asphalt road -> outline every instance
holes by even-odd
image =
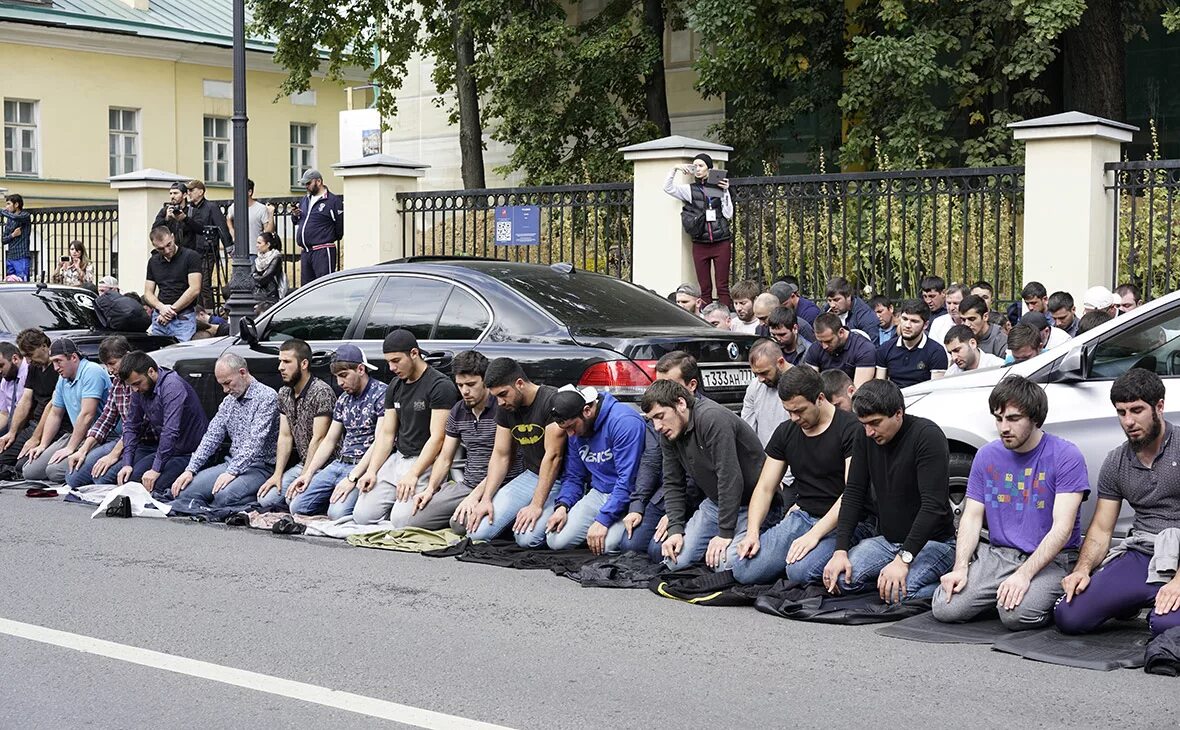
[[[878,637],[871,627],[835,627],[785,621],[745,608],[698,607],[659,598],[646,591],[587,589],[544,572],[513,570],[358,548],[327,540],[283,537],[246,529],[147,519],[91,519],[80,506],[26,499],[20,491],[0,491],[0,728],[262,728],[303,726],[412,727],[365,714],[7,635],[2,622],[21,622],[298,682],[449,715],[442,726],[461,728],[470,719],[515,728],[891,726],[1027,727],[1173,725],[1175,681],[1128,669],[1107,673],[1048,666],[993,652],[985,647],[929,645]]]

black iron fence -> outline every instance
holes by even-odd
[[[274,215],[275,231],[281,241],[284,270],[289,289],[297,288],[301,282],[301,271],[298,245],[295,236],[295,225],[290,212],[298,203],[300,196],[286,196],[260,199],[258,202],[274,204],[276,210]],[[219,259],[212,276],[215,301],[224,302],[228,295],[227,287],[231,274],[232,263],[226,254]],[[232,199],[214,201],[225,215],[232,203]],[[341,261],[340,268],[343,268],[343,245],[340,249]]]
[[[797,275],[805,293],[822,297],[828,277],[842,274],[859,290],[893,298],[919,295],[918,282],[926,275],[940,275],[949,282],[972,283],[980,278],[993,284],[997,301],[1016,299],[1021,287],[1023,184],[1023,167],[986,168],[741,178],[730,181],[735,206],[735,248],[731,278],[768,282],[785,273]]]
[[[1180,160],[1147,160],[1149,161],[1107,163],[1105,168],[1110,181],[1106,188],[1114,194],[1115,216],[1113,231],[1113,250],[1115,257],[1115,281],[1110,282],[1112,286],[1129,282],[1139,287],[1145,300],[1180,288],[1180,274],[1174,264],[1173,249],[1180,253],[1180,225],[1177,196],[1180,191]]]
[[[414,255],[481,256],[520,262],[541,263],[569,262],[582,269],[600,272],[630,280],[632,272],[633,188],[631,183],[441,191],[400,194],[404,249]],[[497,212],[510,206],[536,206],[537,241],[535,245],[504,245],[497,242]],[[501,241],[505,229],[501,226]]]
[[[69,245],[76,240],[81,243],[90,262],[90,269],[95,281],[108,274],[118,276],[118,206],[114,204],[80,207],[29,208],[31,227],[30,280],[51,282],[63,259],[69,257]]]

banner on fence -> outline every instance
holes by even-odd
[[[540,245],[539,236],[540,222],[539,207],[532,205],[499,206],[496,210],[495,245]]]

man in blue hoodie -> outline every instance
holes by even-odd
[[[553,401],[551,419],[566,432],[568,439],[565,474],[553,513],[546,526],[548,546],[555,551],[577,547],[585,541],[593,553],[616,552],[626,533],[622,519],[628,510],[645,443],[646,423],[637,411],[620,404],[611,394],[600,394],[593,388],[578,389],[570,384],[560,389]]]
[[[0,228],[0,242],[6,249],[6,275],[17,277],[20,281],[28,281],[30,264],[29,255],[29,245],[32,225],[30,215],[24,211],[23,196],[14,193],[5,196],[5,205],[3,211],[0,211],[0,220],[3,224]]]

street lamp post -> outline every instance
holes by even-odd
[[[225,304],[229,312],[231,333],[238,333],[242,317],[253,314],[255,305],[253,280],[250,273],[251,263],[249,257],[249,211],[247,205],[248,156],[247,139],[245,43],[245,0],[233,0],[233,113],[232,118],[233,140],[232,161],[234,182],[235,240],[231,275],[228,287],[229,295]]]

